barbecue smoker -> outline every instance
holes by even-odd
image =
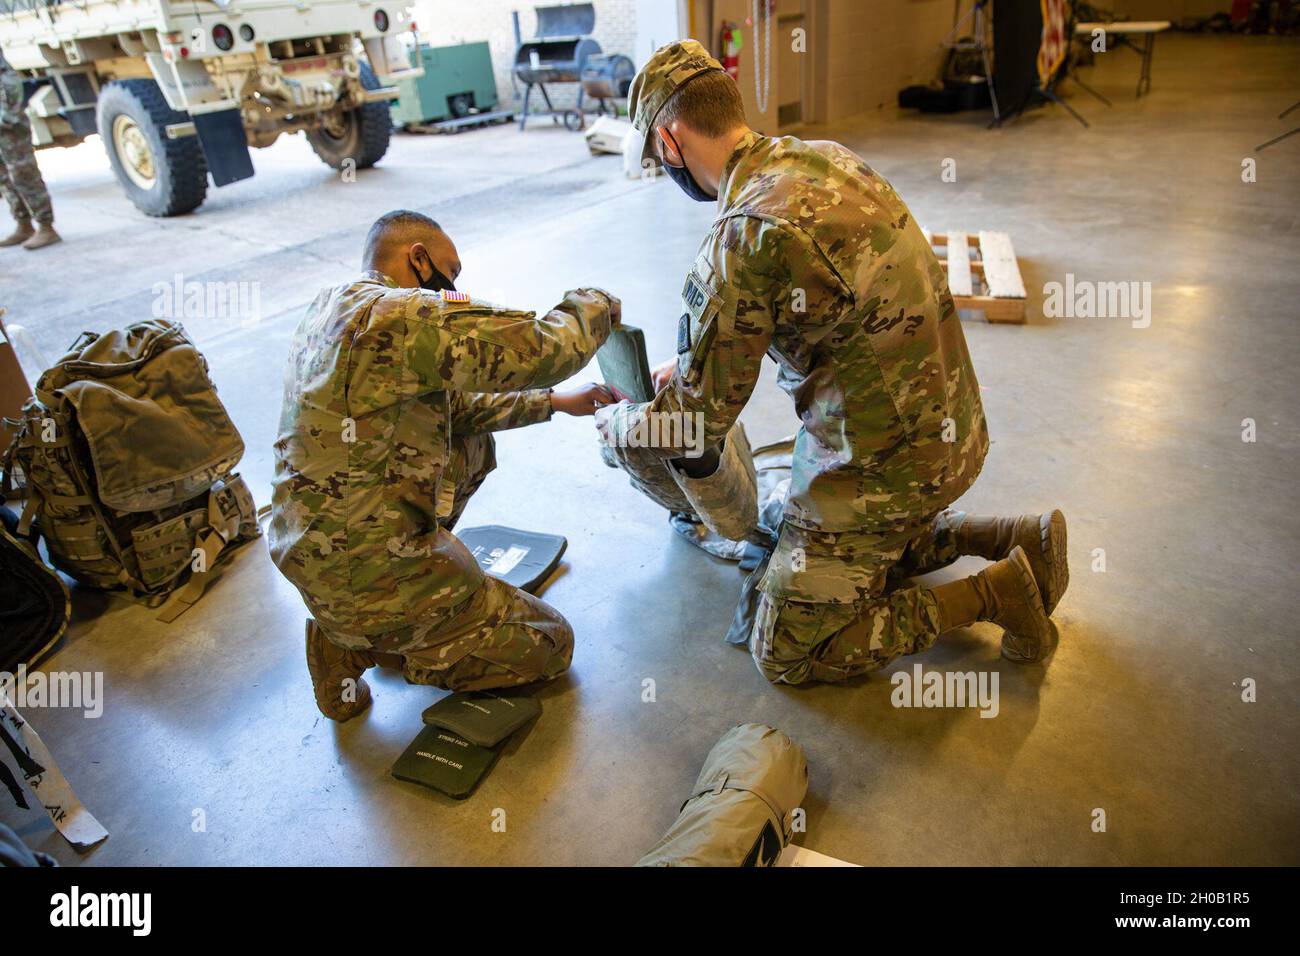
[[[513,15],[517,47],[513,70],[514,76],[526,86],[520,120],[520,131],[525,128],[533,86],[539,87],[554,122],[563,121],[566,128],[576,131],[582,129],[585,121],[583,111],[584,89],[579,84],[576,109],[560,111],[554,108],[546,87],[547,83],[581,83],[582,74],[589,58],[601,53],[601,47],[590,35],[595,23],[595,10],[590,2],[553,6],[536,7],[537,26],[535,38],[525,42],[520,39],[518,12]]]
[[[633,62],[628,56],[620,54],[602,54],[589,57],[582,73],[582,89],[585,95],[598,100],[600,113],[617,117],[618,111],[614,99],[626,99],[636,72]]]

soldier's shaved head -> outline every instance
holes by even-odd
[[[397,244],[406,245],[424,241],[442,233],[441,226],[432,218],[410,210],[395,210],[384,214],[375,221],[368,232],[365,244],[364,259],[369,262],[380,256],[387,248]]]
[[[363,268],[387,275],[403,287],[416,287],[432,282],[436,288],[438,276],[448,280],[447,285],[452,285],[461,267],[454,244],[435,220],[420,213],[408,210],[393,210],[378,218],[368,232],[363,255]]]

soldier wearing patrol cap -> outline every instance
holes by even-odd
[[[1049,617],[1068,584],[1065,519],[1059,511],[1009,518],[971,516],[947,507],[974,483],[990,444],[976,378],[943,269],[902,199],[861,158],[839,144],[760,135],[747,126],[737,85],[699,43],[688,39],[658,49],[629,90],[629,112],[645,140],[643,161],[659,163],[689,198],[717,203],[717,214],[684,284],[675,359],[656,370],[657,396],[647,404],[621,403],[596,412],[603,441],[617,445],[649,415],[702,413],[707,441],[720,444],[752,393],[764,354],[773,358],[802,423],[793,455],[791,484],[774,548],[762,577],[749,646],[759,670],[772,682],[836,681],[877,669],[898,656],[925,650],[945,631],[983,620],[1003,626],[1002,654],[1016,661],[1041,660],[1057,637]],[[974,576],[932,588],[909,585],[908,578],[948,565],[960,555],[977,555],[995,562]],[[654,450],[664,458],[680,456],[683,450],[665,445]]]
[[[459,690],[494,688],[553,678],[568,669],[573,649],[573,631],[558,610],[498,579],[484,575],[473,555],[451,532],[469,498],[496,464],[491,432],[549,420],[554,410],[589,416],[609,395],[595,384],[562,393],[549,388],[585,366],[619,320],[620,300],[599,289],[574,290],[544,316],[493,305],[454,289],[461,265],[455,246],[434,220],[414,212],[397,211],[381,217],[369,230],[361,278],[321,291],[297,329],[289,358],[278,439],[269,544],[276,567],[296,586],[313,616],[307,627],[307,663],[319,708],[330,719],[346,720],[365,709],[371,696],[361,674],[376,663],[401,667],[408,682]]]

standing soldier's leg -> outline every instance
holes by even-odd
[[[20,244],[32,236],[34,232],[29,211],[19,195],[10,177],[4,158],[4,153],[0,150],[0,187],[15,223],[14,233],[0,240],[0,248]]]
[[[37,249],[60,241],[59,235],[53,228],[53,214],[51,201],[39,169],[32,144],[30,124],[24,120],[18,123],[0,127],[0,152],[7,170],[9,179],[37,226],[35,234],[22,245],[27,249]]]

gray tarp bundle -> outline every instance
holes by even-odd
[[[675,822],[661,840],[637,862],[637,866],[772,866],[790,840],[794,812],[800,805],[807,791],[807,763],[801,747],[778,729],[751,722],[734,727],[721,738],[708,755],[689,798],[685,801]]]

